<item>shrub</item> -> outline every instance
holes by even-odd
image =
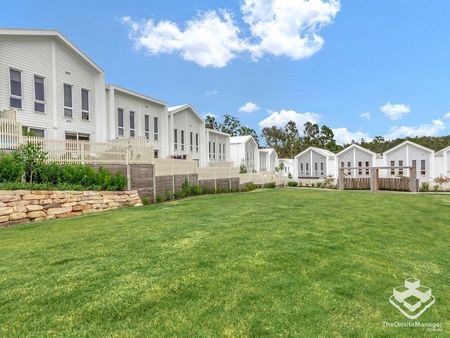
[[[322,182],[317,182],[316,185],[317,188],[322,188],[323,184]]]
[[[163,197],[159,195],[156,195],[155,202],[158,203],[162,203],[163,201]]]
[[[44,164],[47,158],[47,153],[43,151],[40,145],[30,143],[22,144],[13,154],[15,161],[20,164],[25,174],[25,181],[32,183],[34,178],[36,169]]]
[[[174,196],[170,191],[166,191],[165,195],[165,199],[163,200],[168,201],[169,201],[173,199],[174,197]]]
[[[263,186],[263,188],[268,188],[272,189],[270,188],[275,188],[276,186],[274,182],[268,182],[270,183],[265,183]]]
[[[429,191],[429,183],[427,182],[422,182],[422,184],[420,190],[420,191],[425,192]]]
[[[302,187],[303,185],[303,183],[301,182],[299,182],[299,187]]]
[[[149,197],[147,196],[142,196],[141,199],[142,204],[145,205],[149,205],[150,203]]]
[[[24,172],[21,165],[16,161],[13,156],[5,154],[0,154],[0,182],[20,182]]]
[[[434,182],[437,184],[438,190],[439,188],[443,189],[446,184],[450,183],[450,177],[445,176],[441,174],[441,175],[437,176],[439,177],[434,178]]]
[[[290,181],[286,184],[290,187],[296,187],[298,186],[298,182],[296,181]]]
[[[257,187],[256,185],[250,182],[250,183],[245,184],[245,185],[241,190],[241,191],[246,192],[251,191],[256,189]]]
[[[240,166],[240,172],[239,172],[240,174],[247,173],[247,169],[244,163],[242,162]]]

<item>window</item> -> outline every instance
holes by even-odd
[[[350,168],[352,166],[351,162],[347,162],[347,166]],[[348,169],[347,172],[350,176],[351,173],[351,169]]]
[[[216,159],[216,144],[217,143],[213,142],[213,159]]]
[[[185,147],[184,148],[185,143],[184,132],[186,131],[182,130],[181,131],[181,150],[184,151]]]
[[[370,170],[367,168],[371,166],[370,165],[369,161],[366,161],[365,166],[366,164],[366,175],[369,175],[370,171]]]
[[[135,112],[131,111],[130,111],[129,115],[130,131],[130,137],[135,137]]]
[[[35,75],[34,78],[34,91],[35,97],[34,95],[35,100],[34,105],[34,111],[37,112],[45,112],[45,97],[44,82],[44,78],[40,76]]]
[[[300,163],[300,169],[302,175],[303,173],[304,167],[303,163]]]
[[[226,160],[225,151],[225,144],[222,144],[222,150],[223,160]]]
[[[190,150],[192,153],[193,149],[193,132],[190,132]]]
[[[403,167],[403,160],[400,160],[398,161],[399,167]],[[403,168],[400,168],[399,171],[399,175],[403,175]]]
[[[82,120],[89,120],[89,111],[90,113],[89,104],[89,90],[83,89],[81,91],[81,104]]]
[[[219,160],[222,160],[222,144],[220,143],[218,144],[219,148]]]
[[[361,170],[362,166],[362,162],[360,160],[358,163],[359,170],[358,168],[358,175],[362,175],[362,168]]]
[[[309,175],[309,163],[307,163],[305,164],[306,170],[306,175]]]
[[[22,99],[23,97],[22,92],[22,72],[18,70],[12,69],[10,69],[10,107],[22,109]]]
[[[124,136],[124,110],[122,108],[118,108],[118,135],[120,136]]]
[[[320,164],[321,175],[324,175],[324,164],[322,161]]]
[[[154,141],[158,141],[159,129],[158,117],[154,117]]]
[[[177,150],[178,148],[178,130],[176,129],[174,129],[174,149]]]
[[[317,175],[318,169],[318,163],[316,162],[315,161],[314,166],[315,175]]]
[[[150,126],[149,124],[150,122],[149,117],[150,119],[149,115],[144,115],[144,130],[145,138],[148,139],[150,138]]]
[[[22,129],[22,134],[24,135],[36,137],[45,137],[45,130],[43,129],[34,128],[30,127],[23,126]]]
[[[421,160],[421,175],[426,175],[426,162],[425,160]]]
[[[88,141],[90,140],[90,136],[89,134],[85,134],[72,132],[66,132],[65,135],[65,139],[68,140],[86,141]]]
[[[196,133],[196,152],[199,152],[199,135],[200,134]]]
[[[395,161],[390,161],[390,165],[391,167],[395,167]],[[391,168],[391,175],[395,175],[395,168]]]
[[[73,116],[72,101],[72,86],[67,84],[64,84],[64,116],[70,118],[74,117]]]
[[[412,165],[413,167],[417,167],[417,161],[416,160],[412,160]]]
[[[154,150],[154,158],[158,158],[159,154],[158,150]]]

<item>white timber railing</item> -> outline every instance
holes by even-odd
[[[0,118],[0,149],[5,149],[9,150],[12,149],[16,149],[17,145],[21,142],[22,129],[22,125],[14,120],[10,119],[6,119]]]
[[[154,159],[153,162],[155,166],[155,176],[163,176],[182,175],[197,174],[198,165],[197,161],[193,160],[164,159]]]
[[[214,180],[219,179],[238,178],[239,176],[239,168],[237,167],[212,167],[210,168],[198,168],[198,180]]]
[[[268,173],[270,172],[266,173],[249,173],[239,174],[240,182],[240,184],[244,184],[251,183],[258,185],[263,185],[269,183],[274,183],[277,185],[284,185],[287,181],[282,175],[274,173]]]

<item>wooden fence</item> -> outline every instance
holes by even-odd
[[[397,178],[379,178],[379,189],[381,190],[402,191],[409,191],[410,189],[410,178],[408,177],[399,177]]]
[[[370,190],[370,178],[344,178],[344,189],[349,190]]]

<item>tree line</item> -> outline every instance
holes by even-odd
[[[325,125],[320,126],[316,123],[306,122],[303,126],[302,133],[294,121],[290,121],[283,127],[272,126],[263,128],[261,134],[261,138],[254,129],[247,126],[242,125],[239,119],[229,114],[225,114],[222,123],[217,122],[214,116],[207,116],[205,122],[207,128],[227,133],[233,136],[244,136],[249,135],[253,137],[258,144],[260,144],[260,139],[264,140],[267,147],[274,148],[280,158],[292,158],[309,147],[312,146],[326,149],[334,153],[337,153],[352,144],[357,144],[376,153],[382,153],[407,140],[411,141],[436,151],[440,150],[450,145],[450,135],[446,136],[434,137],[428,136],[399,138],[392,140],[387,140],[382,136],[377,136],[371,141],[362,140],[358,142],[354,140],[350,144],[338,145],[334,137],[334,134],[331,128]]]

